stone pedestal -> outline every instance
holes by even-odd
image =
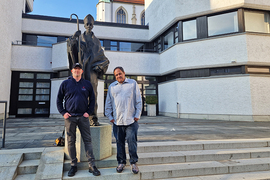
[[[112,129],[110,124],[104,123],[100,123],[100,126],[90,126],[91,135],[92,141],[93,152],[95,157],[95,160],[100,160],[111,156],[112,154],[112,148],[111,144],[112,140]],[[77,126],[76,135],[76,149],[78,162],[83,162],[88,161],[86,157],[83,139],[82,139],[79,128]],[[67,145],[68,147],[67,138],[65,138],[65,139],[65,155],[68,160],[69,158],[70,160]],[[65,137],[67,137],[66,134],[66,130],[65,133]]]
[[[147,104],[147,116],[156,116],[156,104]]]

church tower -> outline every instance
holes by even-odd
[[[145,25],[144,3],[144,0],[99,0],[99,2],[96,7],[97,7],[97,17],[96,21],[109,22],[126,24],[130,24]]]

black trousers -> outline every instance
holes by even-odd
[[[69,155],[71,159],[71,166],[77,166],[76,147],[75,148],[76,136],[76,128],[78,125],[85,147],[86,157],[88,158],[89,166],[94,166],[95,164],[95,159],[93,153],[91,137],[90,130],[90,126],[89,119],[83,116],[79,117],[70,117],[67,119],[65,119],[65,125],[67,133],[68,149]]]

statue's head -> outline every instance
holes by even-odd
[[[94,19],[92,15],[88,14],[89,15],[85,16],[84,21],[84,26],[87,32],[91,32],[91,31],[93,28],[94,23]]]

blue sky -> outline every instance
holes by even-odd
[[[96,20],[96,6],[99,1],[100,0],[34,0],[33,10],[30,14],[40,15],[53,16],[60,17],[69,18],[72,13],[74,13],[78,15],[79,19],[84,19],[84,18],[87,14],[91,14]],[[73,18],[77,18],[74,15]]]

